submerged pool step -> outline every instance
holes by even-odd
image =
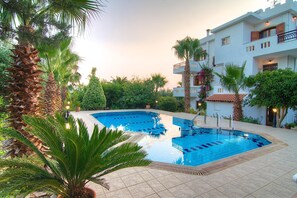
[[[190,152],[204,149],[208,148],[222,144],[224,143],[220,141],[214,141],[216,142],[203,143],[205,144],[195,146],[188,148],[184,148],[182,152],[185,154],[186,153],[190,153]]]

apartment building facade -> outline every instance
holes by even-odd
[[[259,10],[255,12],[249,12],[237,18],[211,30],[207,30],[207,37],[200,39],[200,43],[203,49],[207,52],[207,56],[203,60],[197,61],[191,60],[190,64],[191,78],[190,82],[191,88],[191,107],[196,110],[200,99],[198,96],[200,89],[198,74],[201,70],[200,65],[207,64],[217,73],[223,73],[226,65],[232,63],[240,66],[246,61],[245,74],[247,76],[254,75],[260,72],[269,70],[290,68],[297,73],[297,1],[292,0],[288,0],[282,4],[277,4],[272,8],[268,8],[264,10]],[[224,89],[221,85],[218,77],[215,75],[212,83],[213,90],[209,92],[209,96],[207,99],[207,115],[212,116],[218,114],[221,116],[230,116],[233,111],[233,106],[232,102],[234,99],[233,94]],[[254,107],[244,106],[244,116],[249,117],[257,118],[262,124],[271,125],[273,118],[272,107]],[[182,86],[173,89],[173,93],[175,97],[184,97],[183,78],[185,62],[181,62],[173,66],[173,73],[182,75]],[[297,112],[290,109],[283,123],[296,121],[297,117]],[[248,94],[248,90],[241,90],[242,98]]]

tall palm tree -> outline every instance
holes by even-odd
[[[233,116],[234,120],[239,121],[243,117],[242,102],[240,99],[239,91],[247,86],[246,85],[246,77],[244,73],[246,62],[244,62],[241,68],[237,65],[231,64],[226,66],[225,71],[225,75],[221,74],[215,73],[220,79],[220,81],[223,87],[227,89],[229,92],[233,92],[235,95],[235,100],[233,104]]]
[[[155,93],[157,93],[159,89],[160,88],[164,87],[168,81],[166,79],[166,77],[165,77],[160,74],[152,74],[151,77],[153,84],[154,82],[155,88]]]
[[[174,51],[175,49],[175,54],[179,59],[184,60],[185,60],[184,83],[185,101],[185,112],[189,112],[190,108],[190,62],[189,64],[190,59],[199,60],[199,58],[205,55],[206,53],[200,45],[199,39],[195,39],[187,36],[187,37],[182,40],[177,40],[176,45],[173,46]]]
[[[71,0],[63,1],[57,0],[45,1],[25,0],[21,1],[17,0],[8,0],[10,1],[0,0],[0,10],[1,32],[9,31],[17,35],[17,43],[12,51],[13,53],[13,62],[12,66],[9,70],[11,79],[10,78],[8,90],[10,91],[9,97],[11,102],[9,108],[11,126],[34,142],[38,140],[24,130],[25,124],[22,119],[22,115],[38,115],[39,107],[39,99],[42,88],[40,75],[42,73],[38,65],[39,59],[37,50],[34,45],[34,41],[36,41],[37,35],[51,35],[56,31],[48,32],[49,29],[57,27],[57,22],[66,23],[83,31],[90,17],[94,17],[101,11],[102,3],[98,0]],[[23,154],[30,153],[28,147],[18,141],[14,141],[6,144],[9,156],[22,156]]]

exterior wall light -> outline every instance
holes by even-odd
[[[268,22],[267,20],[265,23],[265,26],[269,26],[270,24],[269,20]]]
[[[198,104],[199,107],[202,105],[200,101]]]
[[[70,129],[70,124],[67,122],[65,125],[66,129]]]
[[[274,115],[273,116],[273,127],[276,128],[276,120],[277,108],[273,108],[272,110]]]

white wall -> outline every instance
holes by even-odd
[[[255,106],[253,107],[247,106],[243,106],[243,113],[244,117],[251,117],[257,119],[262,123],[260,124],[266,124],[266,107],[259,107]]]
[[[282,123],[283,125],[287,123],[292,123],[296,121],[297,121],[297,111],[295,111],[291,109],[289,109],[288,112],[287,116],[285,118]]]
[[[233,114],[233,103],[221,102],[209,102],[208,100],[207,105],[207,116],[215,116],[217,112],[220,115],[218,116],[223,116],[228,117]]]

